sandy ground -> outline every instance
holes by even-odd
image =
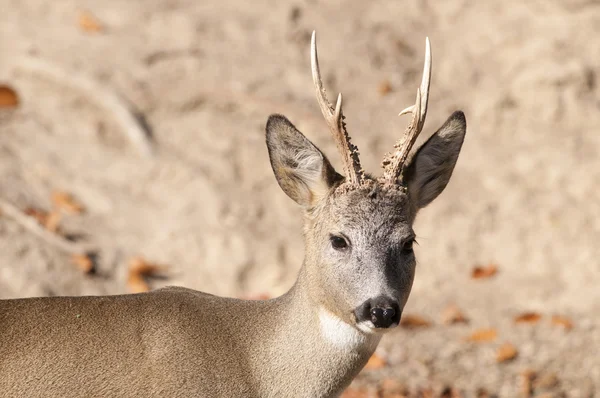
[[[600,135],[600,5],[592,0],[479,2],[471,0],[434,1],[299,1],[85,0],[79,1],[3,0],[0,9],[0,82],[16,89],[22,101],[16,110],[0,110],[0,197],[16,206],[50,209],[50,193],[59,189],[72,193],[88,210],[81,216],[65,216],[62,229],[100,247],[97,276],[84,275],[69,262],[69,255],[37,238],[9,217],[0,217],[0,298],[49,295],[115,294],[127,291],[127,259],[135,254],[170,267],[170,278],[153,281],[153,288],[173,283],[222,295],[241,296],[283,293],[293,282],[303,257],[300,210],[278,187],[270,169],[264,138],[264,125],[269,113],[284,113],[340,166],[340,162],[314,99],[308,56],[310,31],[318,30],[321,64],[329,93],[343,91],[348,125],[367,169],[376,172],[381,158],[403,131],[408,119],[394,116],[413,101],[420,76],[425,35],[431,38],[434,57],[432,85],[425,136],[431,134],[453,110],[462,109],[467,115],[468,133],[455,173],[446,191],[418,218],[418,276],[406,311],[432,320],[432,327],[414,330],[401,329],[385,338],[377,353],[389,363],[383,369],[364,371],[353,387],[372,386],[390,377],[413,389],[453,386],[469,397],[482,388],[501,397],[518,397],[521,371],[532,368],[543,378],[557,377],[558,383],[540,384],[534,394],[546,392],[551,396],[588,397],[600,395]],[[74,85],[70,78],[89,80],[129,101],[143,116],[152,133],[155,155],[146,158],[129,142],[114,113],[104,108],[101,98]],[[468,325],[443,326],[439,314],[453,302],[471,318]],[[473,265],[496,263],[500,272],[489,280],[475,281],[469,276]],[[499,336],[494,342],[475,344],[464,340],[474,329],[495,328]],[[519,356],[509,363],[496,364],[496,349],[506,341],[518,348]],[[102,32],[84,32],[76,21],[85,9],[102,23]],[[515,325],[512,318],[527,310],[544,315],[536,325]],[[570,332],[550,323],[551,315],[567,316],[575,324]],[[392,90],[384,96],[379,87],[388,82]]]

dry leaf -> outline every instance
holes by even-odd
[[[48,217],[48,213],[42,210],[30,207],[24,210],[24,214],[25,214],[36,219],[37,220],[39,224],[43,225],[45,224]]]
[[[381,82],[378,87],[378,91],[380,95],[384,96],[388,94],[392,91],[392,87],[390,82],[387,80],[385,80]]]
[[[439,396],[441,398],[461,398],[462,396],[459,391],[454,388],[447,386],[441,391],[441,392]]]
[[[51,198],[56,208],[63,210],[69,213],[76,214],[80,214],[83,210],[83,206],[76,201],[74,199],[69,193],[63,192],[53,192]]]
[[[442,314],[442,323],[449,325],[459,323],[468,323],[469,321],[462,311],[459,309],[457,305],[452,304],[445,309]]]
[[[536,323],[541,319],[541,315],[537,313],[533,312],[524,312],[514,318],[514,322],[518,324],[525,324],[523,323],[532,324]]]
[[[92,273],[94,270],[94,263],[92,259],[89,255],[73,255],[71,258],[71,262],[77,266],[80,270],[87,274],[88,273]]]
[[[369,359],[366,365],[365,364],[365,369],[373,370],[380,369],[386,366],[387,364],[385,360],[380,356],[376,353],[374,353]]]
[[[128,266],[130,271],[132,270],[136,270],[140,268],[145,266],[146,262],[144,258],[140,256],[135,256],[131,258],[130,258],[128,262]]]
[[[497,337],[497,333],[495,329],[489,328],[487,329],[479,329],[473,332],[467,339],[468,341],[477,342],[487,342],[494,341]]]
[[[80,11],[78,18],[78,23],[80,28],[84,31],[92,33],[96,33],[103,32],[104,28],[101,22],[97,18],[87,11]]]
[[[129,290],[133,293],[140,293],[147,292],[151,289],[145,280],[142,275],[134,273],[130,273],[128,277],[127,283]]]
[[[476,395],[474,395],[478,398],[490,398],[491,396],[491,394],[484,388],[478,388],[476,391]]]
[[[490,264],[486,266],[478,266],[474,267],[470,276],[474,279],[484,279],[489,278],[493,276],[498,272],[498,268],[495,264]]]
[[[135,293],[145,292],[151,290],[144,277],[151,277],[166,271],[166,267],[159,265],[146,262],[141,256],[137,256],[129,259],[129,271],[127,284],[130,290]]]
[[[416,395],[416,397],[423,398],[434,398],[434,392],[432,388],[423,388],[425,389],[421,389],[417,390]]]
[[[341,398],[377,398],[377,393],[374,389],[365,387],[357,388],[351,386],[344,391],[340,397]]]
[[[44,225],[46,229],[50,231],[55,233],[58,232],[60,222],[62,217],[60,213],[56,211],[51,211],[48,215],[45,221]]]
[[[574,325],[570,319],[562,316],[554,315],[551,320],[552,324],[553,324],[557,326],[561,326],[566,330],[568,331],[572,329]]]
[[[394,379],[390,378],[384,378],[380,384],[378,392],[378,398],[404,398],[408,397],[410,393],[408,389],[405,385]]]
[[[129,271],[135,273],[145,276],[154,276],[162,272],[166,271],[166,267],[164,266],[151,263],[147,262],[144,258],[140,256],[136,256],[129,260]]]
[[[43,210],[29,207],[31,208],[25,208],[24,213],[27,215],[32,217],[36,219],[39,224],[43,226],[48,230],[55,233],[58,232],[59,226],[61,220],[61,216],[58,212],[52,211],[54,212],[49,213]]]
[[[411,329],[424,327],[422,328],[431,327],[431,322],[424,318],[417,315],[413,315],[407,314],[408,315],[403,315],[400,324],[403,327]]]
[[[516,358],[518,354],[516,347],[509,343],[504,343],[497,351],[496,360],[499,364],[500,363],[512,360]]]
[[[0,108],[13,108],[19,105],[19,99],[18,95],[15,90],[10,87],[6,85],[0,85]]]
[[[533,392],[533,382],[536,377],[536,372],[530,369],[522,371],[520,375],[521,381],[520,390],[522,398],[528,398],[532,396]]]

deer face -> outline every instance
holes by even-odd
[[[415,236],[412,226],[418,209],[427,205],[441,193],[450,178],[463,142],[466,126],[463,112],[456,112],[415,154],[405,168],[404,179],[406,186],[364,176],[360,184],[353,185],[335,171],[323,153],[293,126],[284,116],[272,115],[267,124],[267,141],[272,167],[279,184],[286,194],[305,209],[306,260],[305,267],[310,295],[317,304],[343,321],[368,334],[397,326],[411,289],[415,273],[416,259],[412,248]]]
[[[364,186],[346,191],[343,186],[335,190],[307,215],[306,227],[307,253],[306,271],[309,276],[312,296],[327,310],[343,320],[365,331],[381,330],[397,326],[412,286],[416,262],[413,247],[415,236],[412,227],[414,212],[409,202],[409,196],[400,189],[395,188],[387,189],[375,181],[370,181]]]

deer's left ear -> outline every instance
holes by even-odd
[[[435,199],[445,188],[452,174],[462,146],[466,131],[466,120],[463,112],[457,111],[452,114],[438,131],[427,140],[419,149],[412,158],[404,173],[404,180],[407,181],[409,193],[415,202],[418,209],[425,207]]]

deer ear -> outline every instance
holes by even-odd
[[[326,195],[335,182],[342,178],[333,168],[323,153],[302,134],[288,119],[281,115],[270,115],[266,127],[266,139],[271,165],[279,185],[286,194],[300,205],[307,207],[312,205]]]
[[[463,112],[457,111],[452,114],[437,132],[424,143],[414,155],[405,171],[404,179],[408,184],[409,193],[415,202],[418,209],[425,207],[435,199],[445,188],[451,176],[460,152],[466,131],[466,120]]]

